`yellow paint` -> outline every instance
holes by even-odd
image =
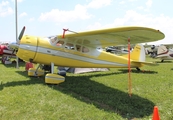
[[[44,74],[44,70],[38,69],[37,74],[36,72],[35,74],[36,70],[35,68],[30,68],[28,71],[28,76],[43,76]]]
[[[56,84],[57,84],[61,83],[65,81],[65,78],[59,75],[55,74],[46,74],[45,79],[45,83]]]

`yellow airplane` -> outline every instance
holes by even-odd
[[[127,68],[129,63],[129,59],[128,55],[118,56],[114,54],[109,53],[101,49],[110,46],[123,45],[128,44],[128,40],[130,37],[130,43],[133,44],[138,43],[142,43],[159,40],[164,38],[166,36],[158,30],[153,29],[144,27],[131,26],[129,27],[110,28],[108,29],[96,30],[83,32],[66,34],[65,33],[69,29],[64,29],[63,35],[59,35],[47,37],[43,37],[31,36],[27,35],[23,36],[25,27],[21,32],[18,43],[18,46],[10,46],[13,47],[18,48],[17,52],[17,56],[21,59],[25,61],[31,60],[35,63],[40,63],[39,67],[36,68],[38,69],[30,68],[27,75],[32,76],[39,76],[44,75],[44,70],[41,70],[42,65],[51,65],[51,72],[45,75],[45,82],[48,83],[57,84],[65,81],[65,77],[54,73],[54,66],[78,67],[83,68]],[[130,67],[138,69],[144,65],[153,65],[153,62],[145,62],[145,50],[142,44],[138,44],[130,54]]]

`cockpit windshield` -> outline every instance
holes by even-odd
[[[51,44],[55,44],[59,41],[58,40],[57,36],[51,36],[47,38],[49,39]]]
[[[52,36],[48,37],[49,40],[52,45],[55,45],[59,47],[63,45],[64,43],[64,41],[60,40],[58,40],[57,36]]]

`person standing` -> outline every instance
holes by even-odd
[[[25,70],[27,71],[31,68],[34,68],[34,64],[32,62],[34,61],[31,59],[29,59],[29,63],[28,61],[25,66]]]

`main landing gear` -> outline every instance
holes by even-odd
[[[54,74],[54,62],[53,64],[52,62],[50,67],[46,66],[40,64],[36,69],[34,68],[30,68],[28,71],[28,76],[41,76],[45,75],[45,83],[50,84],[57,84],[61,83],[65,81],[65,77],[62,76],[57,74]],[[46,76],[45,74],[46,71]]]
[[[137,69],[136,67],[137,71],[141,71],[141,69],[137,67]]]

